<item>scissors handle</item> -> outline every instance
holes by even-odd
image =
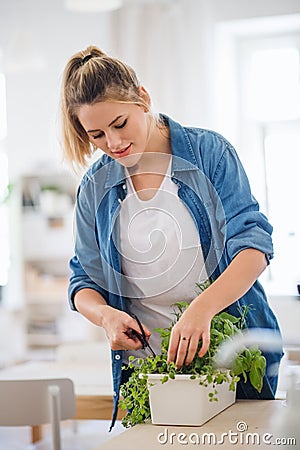
[[[142,349],[146,348],[145,347],[145,341],[142,335],[143,334],[138,333],[135,329],[130,328],[125,334],[131,339],[134,339],[136,337],[142,344]]]
[[[150,345],[146,337],[146,335],[142,325],[140,321],[136,315],[135,314],[131,314],[132,316],[137,322],[139,326],[141,333],[140,333],[133,329],[130,329],[130,333],[132,337],[134,336],[137,337],[142,344],[142,349],[148,348],[154,357],[156,356],[156,354]]]

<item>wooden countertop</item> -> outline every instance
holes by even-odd
[[[275,443],[275,439],[281,436],[271,436],[272,432],[272,427],[274,417],[286,408],[285,400],[238,400],[235,404],[223,411],[201,427],[195,427],[161,426],[149,424],[141,424],[125,431],[117,436],[112,438],[93,450],[114,450],[119,448],[123,450],[148,450],[165,448],[170,449],[197,448],[207,448],[220,447],[220,449],[228,449],[255,448],[260,449],[276,447]],[[204,433],[213,433],[208,435]],[[294,446],[295,449],[300,447]]]

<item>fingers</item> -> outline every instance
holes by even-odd
[[[126,313],[121,313],[118,317],[118,322],[114,321],[111,325],[107,333],[108,338],[110,342],[110,345],[113,350],[137,350],[143,347],[142,342],[138,338],[136,334],[141,334],[141,330],[136,320]],[[145,333],[146,339],[150,339],[151,333],[146,326],[142,325],[143,329]]]
[[[195,337],[190,338],[188,332],[181,334],[182,332],[175,326],[172,331],[169,345],[168,354],[168,362],[175,362],[177,368],[179,368],[184,364],[186,364],[186,359],[192,360],[196,352],[198,343],[198,339]]]
[[[175,362],[177,353],[178,353],[178,350],[180,338],[179,332],[178,334],[175,329],[174,327],[172,332],[169,344],[167,360],[169,362]]]
[[[210,333],[208,332],[202,334],[202,345],[198,354],[199,357],[203,357],[206,353],[208,350],[210,343]]]
[[[176,367],[180,369],[183,365],[187,365],[191,364],[194,358],[197,351],[198,345],[200,338],[202,341],[202,345],[198,354],[199,357],[203,357],[207,351],[209,347],[210,341],[210,334],[209,330],[206,331],[199,334],[194,332],[191,337],[183,335],[189,333],[185,332],[182,336],[179,331],[175,327],[171,335],[168,353],[168,362],[175,362]]]
[[[136,331],[137,333],[141,334],[141,333],[140,324],[146,336],[146,338],[149,338],[151,336],[151,332],[150,331],[145,325],[140,322],[137,322],[137,320],[129,315],[128,316],[128,320],[125,325],[126,328],[127,326],[127,329],[132,329]]]
[[[186,357],[184,362],[186,366],[187,365],[191,364],[197,351],[199,341],[197,337],[196,336],[192,336],[191,340],[190,338],[189,345],[187,351]]]
[[[126,331],[118,332],[118,331],[114,334],[111,335],[109,339],[111,348],[113,350],[137,350],[142,348],[142,344],[135,334],[131,332],[131,328]]]
[[[168,354],[168,362],[175,362],[176,368],[181,368],[185,364],[190,364],[192,361],[197,350],[198,340],[197,338],[190,338],[185,336],[181,336],[177,335],[172,341],[172,337],[171,337]]]
[[[149,339],[152,333],[151,332],[144,324],[141,324],[147,339]],[[140,332],[140,330],[138,327],[138,331]]]

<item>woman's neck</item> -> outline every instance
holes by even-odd
[[[144,173],[148,173],[161,174],[165,173],[165,172],[170,160],[170,157],[172,153],[168,127],[161,126],[153,121],[154,119],[151,120],[155,123],[150,124],[149,134],[149,138],[145,149],[142,155],[137,164],[129,169],[130,175],[138,175]]]
[[[167,171],[171,156],[172,153],[168,127],[163,128],[156,124],[150,135],[146,149],[136,165],[128,168],[129,176],[130,174],[134,187],[137,192],[145,190],[149,192],[144,194],[146,195],[147,199],[152,197],[161,184],[164,177]]]
[[[145,151],[145,153],[160,153],[171,154],[172,152],[171,148],[170,135],[169,127],[162,123],[157,122],[154,117],[149,117],[149,136]]]

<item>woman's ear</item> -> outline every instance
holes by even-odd
[[[145,104],[145,112],[148,112],[151,106],[151,100],[150,96],[148,92],[145,88],[144,86],[140,86],[139,89],[139,94],[141,98]],[[146,106],[147,104],[147,108]]]

